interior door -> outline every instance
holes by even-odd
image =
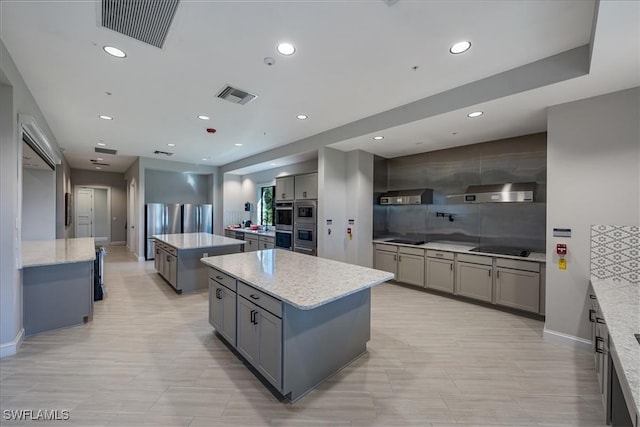
[[[76,217],[75,237],[93,237],[93,206],[94,202],[93,197],[93,189],[87,188],[81,188],[77,190]]]

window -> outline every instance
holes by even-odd
[[[275,202],[274,198],[275,190],[275,186],[264,186],[260,188],[260,192],[258,204],[258,219],[260,224],[265,225],[274,225],[275,211]]]

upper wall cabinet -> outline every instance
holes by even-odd
[[[294,176],[288,176],[276,178],[276,201],[285,200],[294,200]]]
[[[295,199],[317,199],[318,195],[318,177],[317,173],[310,173],[312,174],[299,175],[295,176]]]

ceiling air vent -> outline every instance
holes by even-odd
[[[92,159],[91,161],[90,159],[91,164],[95,166],[110,166],[110,164],[104,163],[102,163],[96,160]]]
[[[97,153],[106,154],[115,155],[117,154],[117,150],[109,149],[104,148],[94,147],[94,151]]]
[[[167,156],[171,156],[174,154],[172,153],[164,151],[156,150],[155,149],[154,154],[163,154]]]
[[[135,0],[102,0],[100,24],[104,27],[159,48],[162,48],[178,6],[180,0],[145,1]]]
[[[218,93],[217,97],[237,104],[244,105],[258,97],[257,95],[235,88],[231,86],[227,85]]]

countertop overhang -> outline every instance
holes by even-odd
[[[153,238],[173,247],[179,250],[184,250],[211,247],[220,247],[238,245],[244,245],[245,241],[207,233],[181,233],[179,234],[168,234],[152,235]]]
[[[261,236],[275,237],[276,232],[274,231],[257,230],[253,230],[249,228],[235,228],[227,227],[226,230],[236,231],[244,233],[253,234]]]
[[[61,239],[37,241],[21,241],[21,268],[36,267],[40,266],[64,264],[91,261],[95,260],[96,254],[94,238],[71,238],[67,239]]]
[[[269,249],[258,251],[202,258],[202,263],[220,270],[291,305],[303,310],[312,309],[390,280],[395,276],[391,273],[351,264],[279,249]]]
[[[546,263],[546,253],[532,252],[526,257],[490,253],[471,251],[473,248],[477,247],[477,245],[449,242],[429,242],[419,245],[396,243],[387,241],[394,238],[386,238],[384,239],[374,239],[372,243],[380,243],[406,247],[418,248],[468,254],[473,255],[477,255],[490,256],[498,258],[516,259],[523,261],[531,261],[535,262]]]

